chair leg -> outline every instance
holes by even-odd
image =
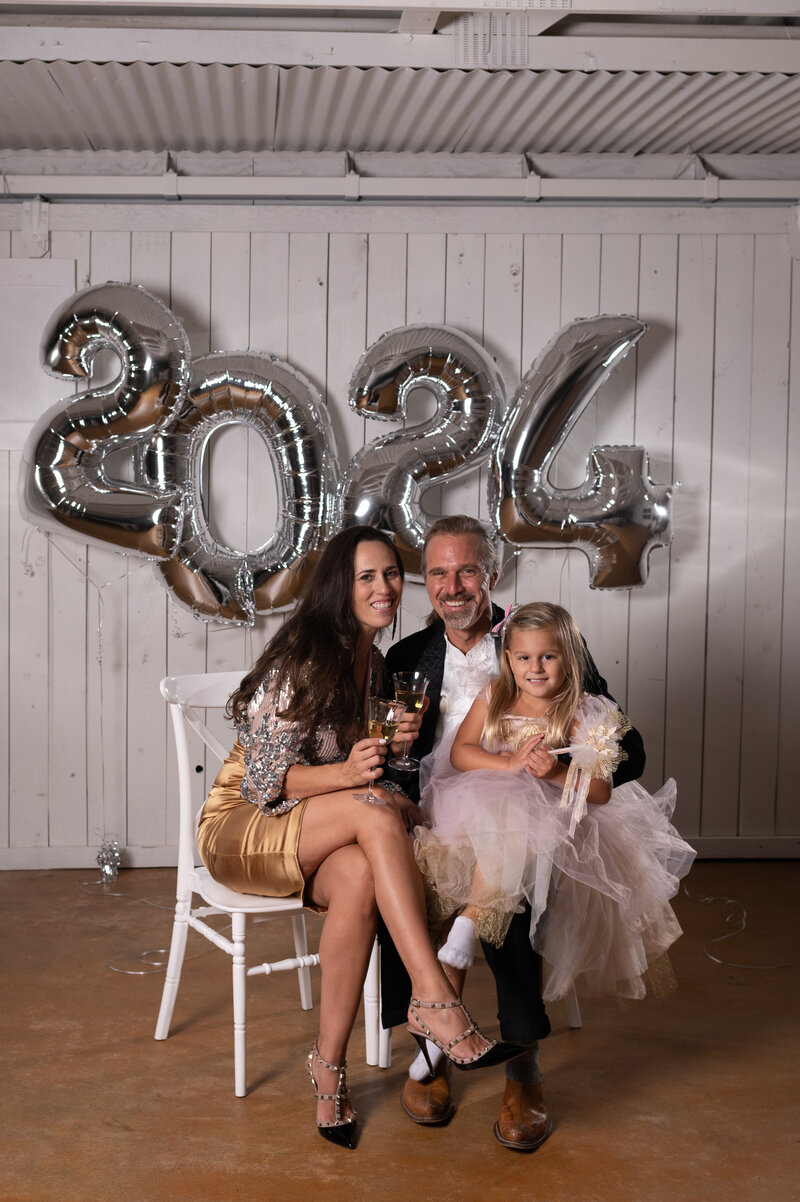
[[[232,913],[232,938],[234,949],[232,968],[233,1000],[235,1081],[235,1096],[240,1097],[246,1096],[246,975],[245,938],[246,916],[240,912]]]
[[[292,924],[294,939],[295,954],[299,958],[308,955],[307,935],[304,914],[292,916]],[[301,967],[297,969],[301,1004],[302,1010],[309,1010],[313,1008],[313,1001],[312,997],[310,971],[308,967]]]
[[[568,1025],[573,1029],[578,1029],[582,1027],[582,1020],[576,991],[574,985],[566,997],[566,1001]]]
[[[188,934],[188,924],[187,919],[191,901],[178,902],[175,913],[167,968],[155,1033],[155,1039],[163,1040],[168,1037],[170,1025],[179,987]]]
[[[392,1032],[391,1028],[386,1029],[379,1025],[379,1036],[378,1067],[387,1069],[391,1067],[392,1057]]]
[[[380,948],[376,938],[373,945],[363,989],[366,1055],[366,1064],[374,1066],[379,1065],[379,1045],[380,1013],[379,997],[380,993]]]

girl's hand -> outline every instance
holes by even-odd
[[[417,739],[421,725],[423,715],[429,704],[429,699],[425,696],[422,709],[418,712],[406,710],[399,718],[397,733],[391,744],[393,754],[404,754],[407,745],[409,747]]]
[[[536,734],[529,737],[516,751],[508,756],[508,770],[517,773],[529,767],[532,753],[541,743],[544,736],[540,734]]]
[[[374,738],[359,739],[353,746],[346,761],[338,765],[343,777],[343,787],[360,786],[376,780],[383,774],[383,767],[387,746],[385,740]]]
[[[561,774],[563,767],[555,756],[545,747],[539,745],[531,750],[525,769],[536,779],[551,779]]]

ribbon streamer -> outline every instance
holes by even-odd
[[[94,896],[113,897],[122,897],[173,913],[175,904],[163,905],[141,896],[109,889],[106,880],[84,881],[80,883],[81,891]],[[109,970],[123,975],[150,975],[166,971],[169,948],[158,948],[143,951],[136,956],[139,962],[147,963],[146,957],[159,956],[166,957],[162,960],[151,961],[152,967],[140,969],[126,969],[113,964],[105,965]],[[214,948],[207,948],[193,955],[184,957],[184,963],[211,953]],[[217,929],[221,931],[229,929],[231,924],[229,923]]]
[[[587,795],[593,777],[593,773],[577,766],[574,759],[569,766],[559,808],[571,807],[572,811],[569,829],[569,838],[573,837],[577,825],[587,811]],[[574,750],[567,747],[551,754],[564,754]]]
[[[725,934],[712,938],[704,947],[704,954],[712,961],[722,966],[743,969],[770,970],[785,969],[791,967],[791,963],[766,965],[748,964],[742,964],[726,961],[712,954],[708,949],[712,944],[723,941],[743,932],[746,928],[747,920],[747,911],[743,904],[736,899],[725,897],[708,896],[700,898],[694,897],[684,883],[682,889],[686,897],[697,904],[703,905],[721,902],[731,908],[723,921],[728,925],[734,925],[734,929]]]

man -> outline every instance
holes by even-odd
[[[433,611],[427,628],[405,638],[387,652],[387,673],[418,670],[429,676],[428,707],[423,716],[414,755],[420,758],[430,753],[437,742],[457,727],[480,690],[498,675],[497,647],[491,631],[504,615],[490,600],[498,574],[497,556],[484,528],[476,519],[461,515],[437,519],[427,532],[421,568]],[[543,1097],[537,1043],[549,1033],[550,1025],[542,999],[542,965],[530,942],[530,913],[515,914],[502,948],[483,943],[483,951],[496,982],[501,1039],[526,1045],[524,1055],[506,1063],[506,1088],[494,1134],[499,1143],[519,1151],[533,1151],[549,1136],[552,1125]],[[446,1123],[456,1110],[450,1094],[446,1059],[440,1060],[433,1075],[413,1062],[400,1102],[412,1121],[433,1125]],[[406,1021],[409,982],[389,940],[382,931],[382,959],[383,1021],[385,1028]],[[644,769],[644,750],[640,736],[634,729],[625,736],[622,746],[627,755],[614,776],[614,785],[638,778]],[[608,695],[607,687],[589,655],[589,667],[584,685],[587,691]],[[449,968],[458,992],[464,974]]]

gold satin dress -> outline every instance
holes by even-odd
[[[202,861],[215,880],[236,891],[258,895],[302,898],[305,885],[298,858],[299,840],[307,797],[283,814],[268,815],[240,794],[245,771],[244,750],[238,741],[222,765],[203,808],[198,834],[198,848]]]
[[[274,669],[261,683],[251,699],[244,719],[237,723],[237,742],[221,767],[202,810],[198,832],[198,848],[202,861],[216,881],[234,890],[263,896],[298,897],[311,909],[320,909],[305,898],[305,882],[298,857],[303,818],[308,798],[284,797],[286,772],[295,764],[319,765],[346,760],[332,727],[322,725],[309,735],[308,728],[285,716],[292,697],[286,688],[278,689]],[[373,676],[382,659],[377,651],[373,649]]]

